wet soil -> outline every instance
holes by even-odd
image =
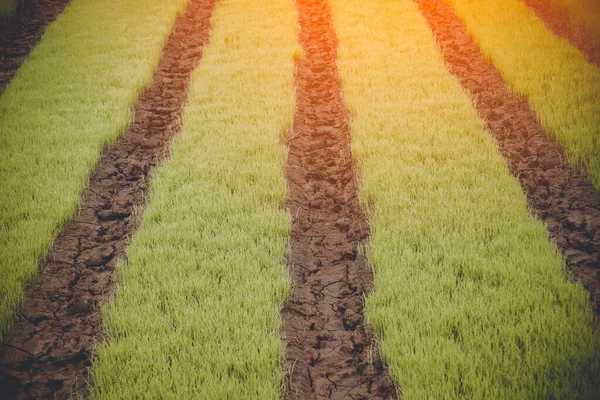
[[[512,174],[517,177],[526,194],[532,212],[546,224],[552,239],[565,257],[568,273],[589,291],[591,304],[596,313],[600,315],[600,196],[585,174],[567,165],[564,154],[558,144],[552,140],[539,124],[527,101],[512,94],[498,71],[486,60],[462,23],[451,8],[442,0],[416,0],[421,10],[436,38],[447,67],[472,97],[477,111],[495,138]]]
[[[0,397],[22,399],[66,399],[68,395],[77,391],[85,391],[88,369],[95,345],[101,338],[103,331],[99,304],[109,296],[115,280],[114,271],[117,258],[125,259],[125,250],[138,223],[137,212],[145,202],[151,169],[167,157],[169,141],[180,129],[180,116],[187,99],[186,90],[192,70],[198,65],[202,55],[202,47],[209,40],[210,18],[216,0],[191,0],[184,14],[179,16],[169,37],[151,84],[140,96],[134,110],[134,121],[122,137],[104,151],[98,166],[91,175],[89,187],[85,190],[79,211],[72,221],[60,232],[48,257],[41,265],[37,279],[25,289],[26,300],[14,322],[14,331],[0,350]]]
[[[299,40],[304,52],[303,58],[296,64],[296,84],[297,110],[289,140],[287,176],[289,186],[288,205],[292,215],[291,250],[290,265],[293,287],[291,299],[282,310],[282,333],[286,348],[285,360],[289,374],[285,396],[288,399],[343,399],[386,398],[395,396],[394,388],[390,385],[387,371],[377,352],[377,346],[371,333],[366,327],[363,312],[363,298],[373,285],[371,273],[358,250],[360,243],[368,238],[369,226],[365,215],[360,208],[357,195],[356,166],[350,150],[349,114],[343,100],[341,79],[336,66],[338,45],[327,0],[296,0],[300,27]]]
[[[590,32],[582,26],[572,25],[570,17],[570,12],[559,5],[550,0],[522,0],[543,22],[549,30],[553,32],[556,36],[564,38],[568,40],[586,56],[589,62],[600,68],[600,38]],[[600,11],[599,6],[597,11]]]
[[[31,50],[39,41],[48,25],[55,20],[57,16],[61,13],[71,0],[26,0],[24,4],[17,9],[16,15],[4,24],[0,24],[0,95],[3,93],[6,87],[24,61]]]

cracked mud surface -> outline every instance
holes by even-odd
[[[31,50],[41,38],[46,28],[64,9],[71,0],[27,0],[24,7],[20,7],[13,18],[7,22],[5,26],[0,25],[0,95],[2,94]]]
[[[123,136],[105,150],[84,194],[78,214],[59,234],[35,281],[26,288],[24,305],[14,320],[14,331],[0,351],[0,397],[22,399],[65,399],[74,392],[84,390],[94,345],[101,339],[102,327],[99,303],[108,297],[114,284],[114,270],[117,258],[125,259],[125,250],[138,221],[133,209],[145,205],[150,169],[167,157],[169,140],[180,130],[180,116],[187,99],[186,90],[191,72],[198,64],[202,55],[202,46],[209,40],[210,18],[216,0],[191,0],[184,14],[178,17],[174,29],[169,37],[151,84],[140,96],[135,107],[135,120]]]
[[[578,27],[571,24],[569,11],[548,0],[522,0],[543,22],[549,30],[553,32],[556,36],[564,38],[568,40],[576,47],[585,54],[589,62],[600,68],[600,38],[596,37],[590,32],[583,27]],[[600,11],[600,6],[597,10]]]
[[[526,100],[522,100],[510,92],[500,74],[484,57],[451,7],[441,0],[416,0],[421,10],[436,38],[447,67],[472,97],[477,111],[495,138],[512,174],[517,177],[526,194],[532,212],[546,224],[551,237],[566,259],[567,271],[589,291],[591,304],[595,312],[600,316],[600,196],[585,175],[568,166],[561,148],[542,129]]]
[[[297,64],[296,79],[297,110],[289,143],[287,175],[289,187],[288,204],[293,220],[291,239],[291,273],[293,285],[292,297],[282,310],[282,333],[286,348],[286,366],[289,373],[285,395],[286,399],[342,399],[387,398],[396,394],[389,382],[387,370],[379,358],[372,334],[366,329],[363,313],[363,296],[370,290],[372,283],[371,273],[364,260],[358,253],[359,243],[367,238],[369,231],[367,220],[359,205],[357,194],[356,169],[350,147],[349,115],[343,100],[341,79],[337,70],[337,41],[327,0],[296,0],[300,27],[299,40],[305,55]]]

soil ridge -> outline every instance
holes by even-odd
[[[357,191],[356,166],[351,154],[350,141],[349,114],[343,99],[341,79],[336,66],[338,44],[327,0],[296,0],[299,17],[299,42],[305,55],[296,65],[296,87],[297,109],[290,138],[287,171],[288,188],[288,205],[292,218],[290,270],[293,284],[292,295],[282,310],[282,335],[286,346],[285,363],[290,374],[287,378],[285,399],[341,399],[388,398],[396,395],[390,383],[387,371],[379,356],[373,336],[366,326],[363,311],[363,298],[372,287],[371,272],[359,251],[359,245],[368,238],[369,230],[368,221],[359,204]]]
[[[109,297],[115,282],[114,270],[117,259],[126,259],[125,250],[139,222],[139,210],[145,203],[151,169],[168,157],[170,140],[181,128],[180,116],[187,99],[186,89],[192,72],[199,63],[202,56],[202,48],[209,40],[211,15],[216,0],[190,0],[184,13],[178,17],[167,41],[150,86],[141,94],[134,108],[134,121],[120,138],[104,150],[98,165],[91,175],[89,184],[83,194],[78,213],[59,233],[47,259],[41,263],[39,273],[34,282],[26,287],[24,304],[14,320],[14,330],[0,349],[0,392],[5,398],[26,399],[66,399],[75,392],[85,392],[94,347],[101,339],[103,333],[100,304]]]
[[[435,36],[446,66],[472,98],[477,112],[495,138],[512,174],[517,177],[527,197],[531,212],[546,224],[551,238],[565,257],[568,274],[578,281],[589,291],[591,304],[595,312],[600,316],[600,195],[594,188],[586,174],[568,165],[562,148],[544,131],[526,100],[519,98],[511,92],[499,72],[483,55],[480,49],[470,36],[465,26],[448,4],[441,0],[415,0]]]

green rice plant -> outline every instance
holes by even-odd
[[[331,0],[340,46],[338,63],[344,84],[345,97],[352,116],[353,151],[361,172],[360,194],[363,205],[369,211],[372,231],[365,254],[374,271],[374,291],[366,300],[366,316],[380,340],[380,349],[404,398],[453,399],[591,398],[598,393],[600,374],[600,337],[593,327],[594,318],[584,289],[566,281],[561,256],[550,242],[544,225],[529,214],[526,199],[519,185],[511,175],[493,140],[479,119],[468,95],[446,70],[435,41],[416,5],[410,0],[372,0],[367,6],[361,0]]]
[[[446,0],[453,7],[485,54],[500,71],[510,88],[518,95],[526,97],[544,127],[564,149],[571,163],[586,168],[595,187],[600,190],[600,89],[600,70],[587,62],[583,54],[567,40],[555,37],[525,4],[517,0]]]
[[[170,159],[154,171],[148,208],[127,252],[128,262],[120,262],[116,295],[103,309],[103,319],[108,336],[93,362],[92,375],[94,383],[92,397],[97,399],[136,398],[188,399],[278,399],[282,382],[282,346],[279,334],[279,309],[290,290],[285,259],[291,220],[284,207],[286,185],[283,173],[287,152],[281,141],[281,134],[289,129],[294,115],[294,55],[299,50],[296,43],[297,15],[292,0],[221,0],[213,13],[210,44],[203,52],[203,59],[192,75],[189,103],[184,112],[182,133],[174,139]]]
[[[137,96],[150,80],[177,14],[184,9],[187,0],[164,1],[158,0],[74,0],[56,20],[48,27],[42,40],[32,51],[0,99],[0,340],[10,331],[14,312],[23,300],[23,286],[36,275],[39,260],[45,257],[57,232],[75,213],[81,193],[104,147],[123,132],[130,120],[131,110]]]

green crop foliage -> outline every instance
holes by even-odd
[[[455,9],[486,56],[494,63],[512,90],[519,95],[526,97],[544,127],[564,149],[570,161],[575,165],[585,167],[595,187],[600,190],[600,89],[600,70],[587,62],[583,54],[566,40],[555,37],[526,5],[517,0],[446,0]]]
[[[42,40],[32,51],[0,99],[0,340],[10,331],[14,312],[23,301],[23,286],[36,275],[39,260],[45,257],[57,232],[74,214],[83,190],[103,148],[123,132],[130,120],[131,110],[137,96],[150,80],[176,16],[185,6],[186,0],[169,1],[153,0],[74,0],[48,29]]]
[[[380,349],[405,399],[560,398],[591,398],[598,389],[600,373],[600,337],[593,327],[594,318],[583,288],[566,282],[561,256],[550,242],[544,225],[528,213],[526,199],[516,179],[511,177],[493,139],[479,119],[467,94],[446,70],[433,37],[417,6],[409,0],[372,0],[367,6],[361,0],[331,0],[336,28],[340,42],[339,63],[347,102],[352,115],[353,150],[361,173],[360,197],[369,212],[372,230],[366,253],[374,272],[374,292],[366,299],[366,314],[380,340]]]
[[[174,139],[170,160],[156,170],[152,181],[148,208],[127,252],[128,263],[120,263],[116,295],[102,310],[108,337],[93,364],[93,398],[234,399],[278,399],[282,383],[282,346],[279,334],[279,310],[290,290],[285,259],[291,218],[284,208],[286,185],[283,172],[287,155],[280,136],[289,129],[294,115],[294,55],[299,51],[296,43],[297,15],[292,1],[270,0],[221,0],[213,13],[210,44],[204,51],[201,63],[192,76],[189,103],[184,112],[182,133]]]

